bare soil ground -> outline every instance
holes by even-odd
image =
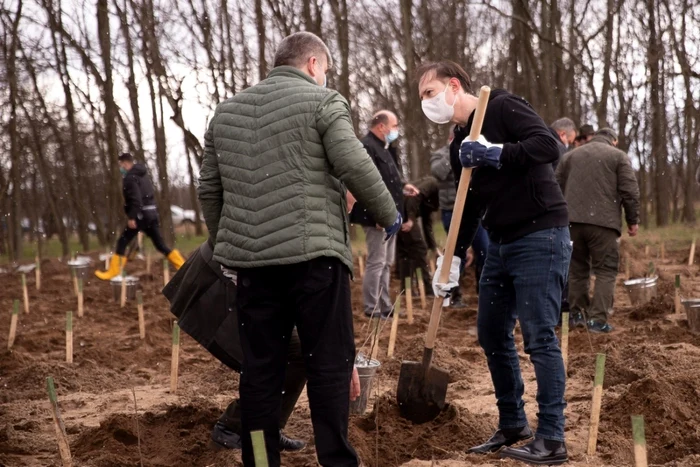
[[[223,366],[184,333],[181,342],[179,387],[176,395],[169,392],[172,317],[160,292],[163,278],[159,263],[154,262],[154,275],[146,275],[143,262],[129,263],[128,272],[140,275],[145,304],[147,339],[139,339],[136,305],[130,301],[124,310],[114,301],[109,285],[91,277],[85,285],[85,316],[74,321],[74,364],[65,364],[65,313],[77,307],[67,267],[54,259],[43,263],[42,290],[37,293],[30,273],[30,314],[20,314],[17,338],[11,352],[6,349],[12,299],[22,298],[19,275],[0,275],[0,348],[0,466],[60,466],[46,391],[46,376],[54,376],[75,466],[161,466],[240,466],[237,452],[214,452],[208,448],[210,428],[231,399],[237,395],[238,376]],[[633,466],[630,414],[644,414],[650,464],[683,467],[700,465],[700,336],[689,331],[686,319],[668,319],[673,310],[673,275],[682,274],[684,297],[700,297],[699,267],[682,266],[688,253],[668,251],[666,262],[653,260],[660,275],[659,296],[648,305],[632,307],[619,279],[611,335],[591,335],[580,329],[571,332],[567,400],[567,434],[572,466]],[[350,420],[350,438],[366,466],[516,466],[516,462],[465,454],[466,448],[487,438],[496,427],[497,413],[489,373],[476,336],[476,302],[473,279],[467,277],[468,307],[444,310],[436,352],[436,364],[450,370],[449,407],[433,422],[416,426],[398,416],[395,393],[401,360],[419,360],[429,317],[415,298],[416,322],[410,326],[401,321],[395,359],[386,358],[389,325],[383,332],[380,370],[367,413]],[[607,362],[597,456],[586,455],[595,355],[605,351]],[[304,394],[285,432],[311,442],[302,453],[283,454],[284,466],[317,466],[307,400]],[[519,343],[526,388],[527,410],[532,426],[536,426],[536,387],[533,368]],[[352,283],[357,343],[362,344],[368,331],[361,309],[361,279]],[[632,275],[642,275],[651,261],[624,244],[633,259]],[[132,388],[136,393],[138,429]]]

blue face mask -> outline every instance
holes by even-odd
[[[123,167],[119,167],[121,168],[119,169],[122,176],[125,176],[126,175],[128,171]]]
[[[395,129],[389,132],[389,134],[387,134],[386,139],[387,143],[391,144],[393,142],[398,139],[399,135],[399,131]]]

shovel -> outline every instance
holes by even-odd
[[[423,354],[422,362],[402,361],[397,390],[397,399],[402,417],[416,423],[424,423],[434,419],[444,409],[447,389],[450,377],[448,371],[432,365],[433,352],[444,299],[436,294],[433,304]],[[463,168],[457,192],[452,219],[447,238],[445,253],[440,271],[438,271],[440,283],[447,283],[455,248],[472,172],[472,168]],[[476,141],[480,135],[490,91],[490,87],[484,86],[480,89],[478,101],[470,133],[470,139]]]

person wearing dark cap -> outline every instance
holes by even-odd
[[[595,133],[593,126],[589,124],[583,124],[579,129],[577,137],[574,141],[573,146],[577,148],[585,144],[590,141],[593,137]]]
[[[621,213],[623,207],[630,237],[637,234],[639,219],[639,188],[628,155],[617,148],[617,134],[609,128],[603,128],[586,144],[566,154],[555,173],[569,207],[570,230],[573,247],[569,276],[569,302],[574,326],[587,326],[593,332],[609,333],[613,328],[608,323],[608,316],[612,307],[619,260],[619,238],[622,232]],[[591,268],[596,278],[592,300],[589,295]]]
[[[123,153],[118,157],[121,175],[124,177],[123,182],[124,209],[128,219],[127,226],[117,242],[115,254],[111,257],[109,267],[106,271],[96,271],[94,275],[103,280],[109,280],[117,276],[128,260],[125,254],[127,246],[137,235],[140,230],[150,237],[156,249],[166,256],[177,270],[183,265],[184,259],[178,250],[169,248],[165,243],[160,232],[159,221],[152,183],[148,175],[145,165],[136,163],[130,153]]]

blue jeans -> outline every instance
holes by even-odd
[[[499,415],[499,428],[518,428],[528,425],[522,397],[524,388],[513,334],[517,318],[520,323],[526,352],[533,363],[538,387],[536,399],[539,407],[536,437],[560,441],[564,441],[565,375],[562,357],[555,331],[559,318],[562,292],[567,276],[572,251],[568,226],[538,231],[508,244],[490,243],[485,265],[480,281],[480,292],[477,324],[479,341],[485,353],[495,390]]]

